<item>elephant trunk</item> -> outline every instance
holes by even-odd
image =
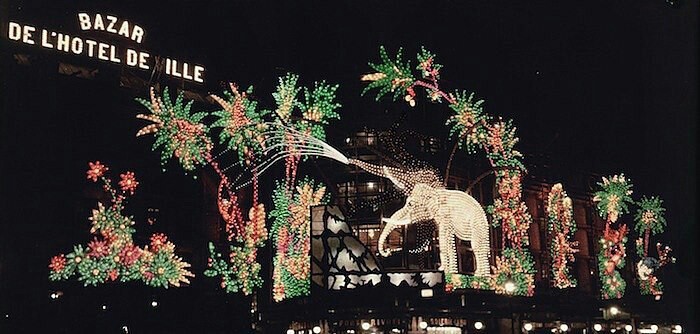
[[[385,244],[386,240],[391,232],[397,228],[403,226],[410,224],[411,220],[407,216],[407,212],[406,208],[400,209],[389,218],[381,218],[386,224],[383,229],[379,237],[378,244],[378,249],[380,254],[385,257],[389,256],[392,252],[401,250],[403,248],[399,248],[389,249],[385,248]]]

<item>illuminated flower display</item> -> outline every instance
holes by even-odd
[[[516,294],[531,295],[534,290],[534,264],[531,256],[526,256],[528,243],[527,232],[532,219],[522,199],[521,182],[522,174],[525,170],[520,152],[514,149],[518,139],[515,133],[516,129],[510,120],[504,121],[499,118],[495,121],[483,111],[482,100],[474,100],[474,94],[461,91],[449,93],[442,90],[439,85],[440,71],[443,67],[435,61],[435,55],[423,48],[417,55],[417,64],[418,76],[413,74],[410,62],[402,60],[401,48],[393,60],[382,46],[380,50],[380,63],[368,64],[375,72],[363,76],[361,80],[369,82],[363,91],[363,94],[373,89],[377,90],[376,100],[391,92],[395,101],[402,96],[410,106],[415,106],[417,97],[415,89],[422,88],[425,92],[429,101],[448,104],[450,108],[455,114],[449,117],[446,123],[451,126],[450,135],[458,139],[446,166],[445,181],[449,176],[449,171],[457,147],[463,147],[471,154],[477,147],[483,149],[496,175],[496,181],[499,191],[499,196],[489,208],[496,226],[501,226],[504,233],[504,254],[496,261],[502,265],[496,267],[490,288],[500,292],[497,281],[507,276],[517,283]],[[449,286],[453,288],[484,286],[482,278],[478,280],[458,274],[450,274],[448,280]],[[516,254],[522,263],[518,263],[518,267],[508,265],[516,263],[511,259]],[[511,277],[516,274],[526,278]]]
[[[576,281],[569,272],[568,262],[575,261],[574,255],[577,251],[578,241],[570,241],[576,231],[576,224],[573,218],[573,209],[571,200],[563,189],[562,184],[558,183],[552,187],[548,196],[547,204],[546,208],[548,216],[548,233],[551,241],[550,248],[550,253],[552,260],[552,280],[555,287],[562,289],[576,286]]]
[[[99,202],[90,219],[92,223],[91,233],[97,235],[85,248],[81,245],[74,246],[73,251],[67,254],[60,254],[51,258],[49,266],[51,280],[66,280],[75,276],[87,286],[118,280],[123,282],[139,280],[150,286],[167,288],[172,285],[178,287],[182,284],[189,284],[189,278],[194,276],[189,270],[190,265],[175,254],[175,245],[163,234],[154,234],[151,238],[151,244],[142,248],[133,244],[134,223],[133,218],[123,215],[124,203],[127,195],[132,195],[138,184],[132,172],[123,173],[120,192],[112,188],[112,181],[104,175],[108,168],[98,162],[89,163],[88,178],[94,181],[101,180],[104,188],[111,196],[111,205],[106,206]]]

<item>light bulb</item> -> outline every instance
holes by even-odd
[[[370,324],[367,322],[362,322],[361,327],[364,330],[368,330],[370,328]]]
[[[624,327],[627,332],[631,332],[632,330],[632,326],[630,324],[626,324],[628,325],[624,325],[626,326]]]
[[[620,310],[615,306],[611,306],[609,309],[610,314],[614,316],[618,314],[619,314]]]
[[[654,324],[653,323],[650,327],[650,328],[653,332],[657,332],[658,330],[658,325]]]
[[[595,324],[593,328],[594,328],[595,331],[601,331],[602,329],[602,325],[600,324]]]
[[[564,332],[568,331],[569,327],[568,325],[564,323],[565,324],[561,324],[560,326],[560,330],[563,332]]]
[[[294,329],[291,329],[291,328],[287,330],[286,333],[287,334],[295,334],[295,333]]]
[[[155,308],[156,307],[158,306],[158,302],[155,300],[154,299],[151,303],[151,306]]]
[[[524,329],[527,331],[531,331],[533,329],[533,325],[530,323],[525,323],[524,325]]]
[[[514,292],[516,289],[515,283],[512,281],[507,281],[504,286],[506,292],[510,294]]]
[[[474,325],[475,329],[479,330],[483,328],[484,326],[484,324],[480,321],[478,321],[474,323]]]
[[[424,321],[420,321],[422,322],[419,322],[419,327],[422,329],[426,329],[428,327],[428,323]]]
[[[312,330],[313,332],[313,333],[317,334],[321,332],[321,327],[319,326],[314,326]]]

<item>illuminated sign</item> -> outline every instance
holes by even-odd
[[[10,21],[8,25],[7,36],[10,40],[29,45],[33,45],[43,48],[55,50],[65,53],[93,58],[104,61],[146,70],[162,66],[166,75],[199,83],[204,83],[204,66],[194,64],[166,57],[162,58],[153,56],[147,51],[130,48],[121,48],[114,44],[43,28],[39,29],[34,26]],[[78,25],[82,31],[104,31],[140,44],[144,41],[145,31],[141,26],[111,15],[77,13]]]

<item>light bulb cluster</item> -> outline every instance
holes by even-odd
[[[242,93],[234,83],[229,85],[230,91],[225,91],[223,97],[211,94],[211,98],[222,108],[210,114],[216,118],[210,126],[202,123],[209,112],[191,113],[192,100],[185,104],[182,92],[172,103],[167,88],[163,91],[163,98],[156,96],[154,88],[150,89],[150,99],[136,99],[149,110],[150,114],[141,114],[136,117],[153,122],[137,132],[137,136],[154,134],[156,138],[153,149],[161,149],[161,158],[163,163],[174,155],[187,172],[208,164],[221,178],[217,194],[217,203],[231,245],[227,260],[210,244],[209,268],[204,273],[208,276],[221,276],[221,286],[228,292],[242,291],[246,296],[263,283],[259,273],[260,265],[257,261],[257,249],[263,246],[267,238],[264,207],[258,203],[258,175],[277,160],[278,155],[267,156],[268,148],[281,146],[285,151],[285,188],[290,191],[294,188],[298,163],[305,154],[303,150],[298,150],[297,146],[312,148],[308,142],[288,142],[290,132],[299,132],[321,140],[325,140],[325,127],[331,119],[339,119],[336,109],[342,106],[334,100],[338,85],[329,85],[324,82],[316,82],[312,89],[297,86],[298,76],[289,74],[280,78],[277,90],[272,94],[278,106],[274,111],[258,109],[257,102],[251,99],[252,86]],[[253,204],[250,210],[248,220],[244,220],[235,191],[242,186],[234,184],[241,178],[230,179],[225,172],[236,165],[243,166],[245,172],[251,172],[253,177],[242,185],[253,184]],[[222,155],[231,150],[237,151],[239,163],[226,167],[221,167],[216,160]],[[224,145],[223,151],[217,156],[213,156],[214,141],[208,137],[213,128],[220,128],[219,143]],[[271,124],[276,124],[281,130],[271,128]],[[303,92],[303,98],[297,95]],[[284,132],[278,137],[277,132]]]
[[[49,265],[50,271],[49,276],[50,280],[66,280],[75,275],[86,286],[99,284],[118,280],[122,282],[139,280],[152,287],[161,287],[178,286],[189,283],[189,278],[194,276],[189,270],[190,265],[175,254],[175,246],[164,234],[158,233],[152,235],[150,244],[144,247],[136,246],[133,241],[134,223],[133,218],[123,214],[126,197],[133,194],[139,184],[133,172],[122,173],[118,190],[112,187],[112,181],[105,173],[110,169],[98,161],[89,163],[87,178],[96,183],[99,179],[103,184],[103,188],[111,197],[111,204],[106,206],[98,202],[97,208],[93,210],[90,219],[92,226],[90,232],[96,236],[86,247],[79,245],[74,246],[73,251],[67,254],[60,254],[52,258]]]
[[[491,117],[485,114],[481,106],[484,101],[473,101],[473,95],[465,92],[446,93],[440,89],[438,80],[441,65],[435,63],[435,55],[424,49],[418,54],[419,80],[412,74],[409,64],[401,59],[401,49],[395,59],[391,59],[382,46],[380,50],[381,64],[370,63],[370,67],[377,72],[362,77],[363,81],[369,82],[362,93],[377,89],[377,99],[392,91],[395,99],[404,94],[410,105],[415,105],[415,88],[420,87],[424,89],[431,101],[440,103],[446,101],[456,114],[448,119],[447,124],[452,126],[449,134],[459,136],[458,143],[462,144],[462,140],[466,140],[467,152],[473,152],[475,147],[483,148],[492,167],[497,170],[496,181],[499,188],[499,196],[490,208],[495,224],[502,227],[504,238],[503,242],[505,250],[512,249],[510,255],[519,254],[520,261],[532,261],[531,256],[527,256],[527,232],[532,219],[523,201],[520,183],[524,169],[521,153],[514,148],[518,141],[515,128],[510,120],[491,122]],[[517,289],[518,293],[530,295],[534,292],[534,262],[529,262],[517,267],[511,268],[498,267],[492,282],[506,280],[505,271],[522,276],[514,281],[528,285]],[[479,285],[482,280],[475,280],[451,274],[446,288],[463,287],[462,282],[467,281],[471,284]],[[503,257],[501,263],[515,263]],[[396,185],[401,183],[392,180]]]
[[[628,230],[626,224],[620,224],[616,227],[613,226],[620,216],[629,211],[628,206],[633,202],[631,197],[633,185],[630,180],[625,178],[624,173],[610,177],[603,177],[598,186],[602,189],[595,193],[593,201],[597,203],[599,214],[607,220],[603,236],[600,240],[600,249],[598,256],[599,277],[601,284],[601,295],[603,299],[620,298],[624,295],[626,283],[618,270],[624,268],[626,255],[625,246]]]
[[[310,267],[309,258],[311,243],[309,236],[311,220],[310,213],[310,207],[327,203],[326,188],[321,184],[314,181],[309,178],[305,178],[294,188],[294,193],[290,193],[282,182],[277,181],[277,186],[273,193],[273,209],[269,215],[273,219],[271,234],[275,252],[273,260],[273,299],[278,302],[289,298],[308,295],[310,291]]]
[[[635,218],[635,229],[639,236],[636,240],[636,249],[639,260],[636,266],[640,291],[642,295],[653,295],[656,300],[660,300],[663,293],[663,285],[656,274],[659,269],[670,262],[675,262],[675,258],[670,256],[671,248],[660,243],[656,245],[658,259],[650,257],[648,250],[651,236],[663,233],[665,228],[666,222],[664,215],[665,209],[662,205],[663,201],[658,197],[653,197],[647,198],[645,195],[638,203],[638,208]]]
[[[550,248],[550,254],[552,258],[552,280],[555,287],[562,289],[576,286],[576,281],[569,272],[568,262],[575,260],[574,255],[577,251],[578,241],[571,241],[576,230],[576,224],[573,218],[573,208],[571,198],[568,197],[561,184],[557,183],[551,189],[549,193],[546,208],[548,216],[548,233],[551,241]]]

